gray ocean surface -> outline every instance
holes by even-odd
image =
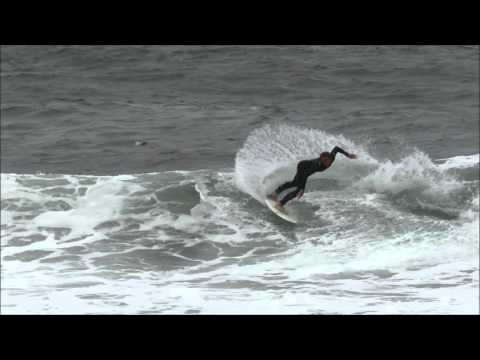
[[[130,314],[263,313],[355,314],[400,313],[479,313],[479,46],[1,46],[1,313],[126,313]],[[296,162],[329,150],[336,145],[359,155],[355,162],[339,155],[330,170],[310,177],[304,199],[290,203],[290,211],[302,220],[297,225],[288,224],[271,213],[262,201],[266,193],[293,176]]]

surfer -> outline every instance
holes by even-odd
[[[356,155],[348,153],[336,145],[331,152],[322,152],[318,158],[300,161],[297,165],[297,171],[293,180],[285,183],[279,187],[271,194],[267,197],[277,202],[275,206],[278,210],[283,210],[286,203],[296,197],[300,198],[303,196],[307,180],[308,177],[316,172],[320,172],[324,171],[330,167],[335,159],[337,152],[342,154],[351,159],[357,159]],[[283,191],[290,188],[296,188],[296,189],[288,193],[282,200],[278,201],[278,195]]]

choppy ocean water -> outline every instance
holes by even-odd
[[[443,46],[167,46],[1,46],[1,313],[208,314],[212,313],[405,314],[479,313],[479,182],[478,47]],[[359,155],[356,161],[339,156],[331,169],[310,177],[304,199],[290,203],[291,210],[302,219],[297,226],[281,221],[262,204],[263,195],[291,176],[297,160],[314,157],[336,145]]]

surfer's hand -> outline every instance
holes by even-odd
[[[358,157],[354,154],[348,154],[348,158],[352,159],[356,159]]]
[[[305,191],[300,191],[297,197],[299,199],[303,196],[304,192]]]

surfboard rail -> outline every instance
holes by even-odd
[[[271,211],[281,218],[289,222],[297,224],[298,220],[291,216],[287,211],[283,212],[274,207],[275,203],[274,201],[269,199],[265,199],[265,202]]]

